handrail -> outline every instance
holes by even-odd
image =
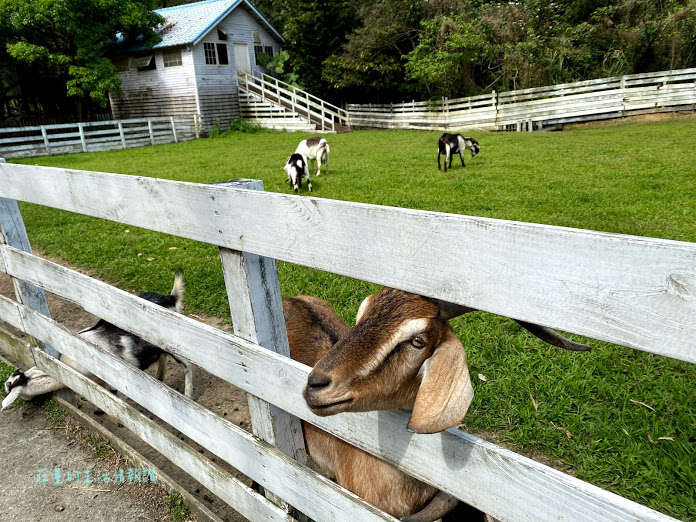
[[[290,109],[301,117],[305,118],[311,123],[320,123],[322,131],[326,130],[337,131],[336,125],[350,126],[348,112],[305,91],[280,80],[264,74],[259,78],[245,72],[240,72],[239,89],[247,93],[259,96],[262,100]],[[256,87],[258,91],[250,89],[250,85]]]

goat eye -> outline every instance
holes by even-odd
[[[426,343],[422,338],[418,337],[415,337],[411,342],[411,344],[416,348],[420,348],[418,349],[425,347]]]

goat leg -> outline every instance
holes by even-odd
[[[459,501],[457,498],[445,492],[439,491],[427,505],[421,510],[416,513],[401,518],[401,522],[433,522],[445,516],[456,507]]]

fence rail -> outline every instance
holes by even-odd
[[[18,157],[100,151],[183,141],[198,137],[198,125],[196,115],[117,120],[22,127],[0,128],[0,157]]]
[[[31,202],[218,245],[223,253],[234,251],[275,258],[383,284],[696,363],[696,302],[690,298],[696,284],[696,244],[463,216],[293,196],[140,177],[0,163],[0,198]],[[434,435],[417,435],[406,431],[407,415],[399,411],[315,417],[300,396],[310,368],[268,350],[268,340],[253,341],[218,330],[6,244],[0,247],[0,271],[76,302],[90,312],[194,362],[203,369],[292,414],[334,434],[502,520],[627,521],[668,521],[669,517],[457,430]],[[1,297],[0,318],[78,360],[92,372],[314,520],[394,520],[255,437],[79,337],[26,306]],[[250,520],[290,520],[285,513],[249,489],[219,477],[203,456],[185,455],[115,397],[39,351],[30,349],[27,357],[124,422],[204,484],[219,484],[215,491],[235,508],[241,502]],[[307,222],[301,231],[287,222],[289,213]],[[413,256],[412,244],[423,245],[420,257]],[[237,302],[248,298],[250,290],[233,296]],[[399,239],[406,230],[410,239],[406,245]],[[98,193],[100,206],[90,204]]]
[[[444,99],[431,102],[409,102],[397,104],[348,104],[347,109],[353,127],[405,128],[472,128],[486,130],[503,130],[507,129],[526,130],[565,123],[620,117],[630,115],[696,109],[696,69],[630,75],[543,87],[455,99]]]

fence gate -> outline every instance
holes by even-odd
[[[453,428],[435,436],[408,433],[406,413],[397,411],[350,414],[324,418],[313,416],[300,395],[310,369],[286,357],[287,347],[274,260],[278,259],[396,288],[690,362],[696,362],[696,244],[262,192],[260,183],[249,180],[207,185],[132,176],[0,163],[1,222],[7,238],[0,248],[0,270],[20,281],[73,301],[92,313],[182,357],[249,393],[255,434],[251,434],[57,324],[32,299],[0,299],[0,319],[85,365],[91,372],[264,487],[270,498],[262,497],[126,403],[36,347],[12,347],[0,341],[0,349],[24,365],[37,365],[107,412],[252,521],[291,520],[288,504],[316,521],[395,520],[305,466],[299,419],[306,420],[503,521],[665,521],[674,519]],[[153,304],[77,272],[32,255],[27,244],[15,240],[22,227],[15,201],[35,203],[219,246],[235,329],[234,336]],[[495,291],[491,291],[491,260],[495,260]],[[417,260],[412,255],[412,244],[424,245]],[[302,228],[288,214],[304,220]]]

